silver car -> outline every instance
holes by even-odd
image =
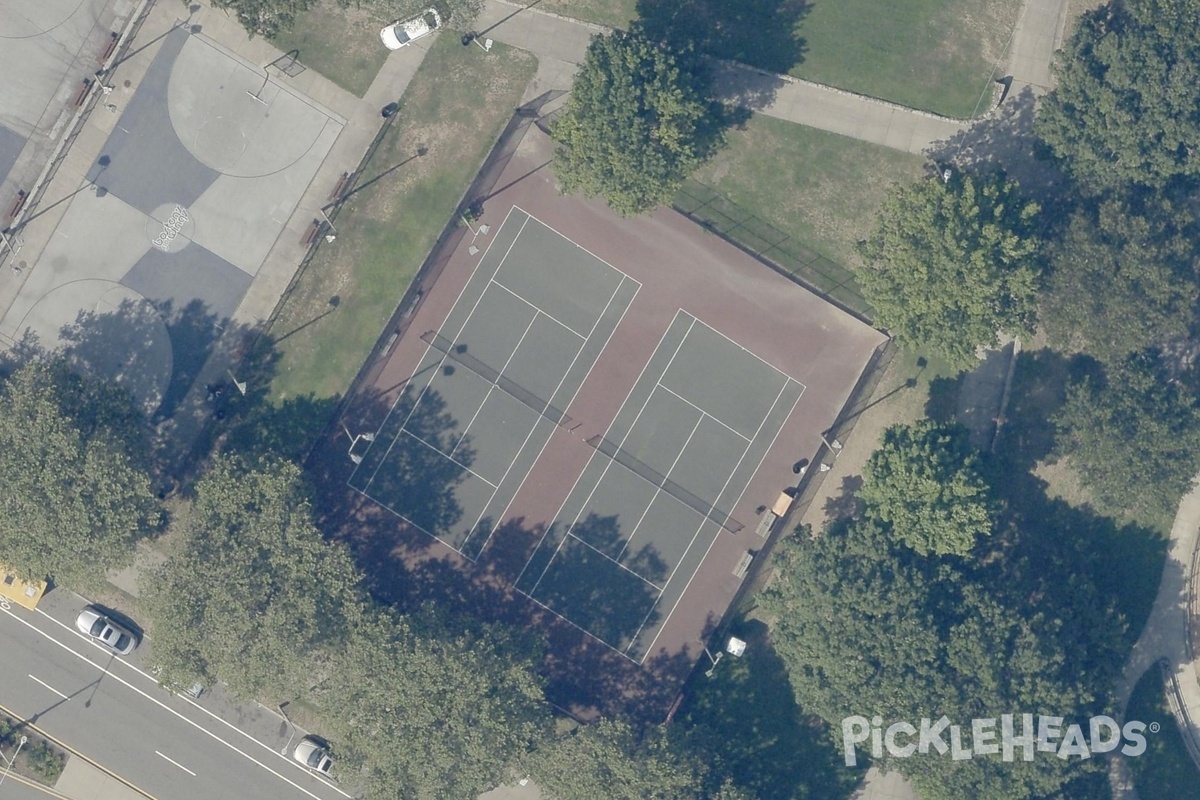
[[[303,738],[294,749],[293,756],[296,761],[313,770],[322,774],[328,774],[332,765],[328,744],[319,738],[310,735]]]
[[[81,611],[76,620],[76,626],[79,631],[105,647],[121,655],[129,655],[138,645],[137,637],[126,628],[108,617],[92,606],[88,606]]]

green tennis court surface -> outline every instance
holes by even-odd
[[[605,435],[588,441],[596,450],[515,584],[518,590],[635,661],[643,662],[716,538],[725,530],[735,533],[744,527],[731,514],[805,387],[682,309],[675,317]]]
[[[519,209],[513,207],[442,326],[421,336],[428,346],[420,364],[348,480],[350,486],[474,561],[479,555],[557,425],[568,424],[567,409],[641,285]]]

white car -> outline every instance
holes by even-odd
[[[134,634],[123,626],[110,619],[93,606],[88,606],[81,611],[76,620],[76,626],[79,631],[105,647],[123,655],[127,655],[135,649],[138,643],[137,639]]]
[[[293,752],[294,759],[301,764],[321,774],[328,774],[332,765],[328,744],[319,738],[310,735],[303,738],[296,746]]]
[[[408,20],[398,21],[382,29],[380,35],[383,44],[390,50],[397,50],[410,44],[414,41],[431,33],[442,25],[442,20],[437,10],[433,8],[428,8],[417,16]]]

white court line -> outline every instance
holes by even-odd
[[[703,409],[672,390],[660,382],[656,385],[663,389],[677,398],[703,414],[707,418],[711,419],[737,436],[747,442],[753,441],[716,417],[710,414]]]
[[[611,457],[608,457],[600,476],[589,492],[581,508],[567,530],[569,532],[577,523],[584,510],[588,507],[595,492],[603,481],[607,473],[615,459]],[[635,416],[635,417],[629,428],[622,437],[621,442],[617,444],[618,450],[623,449],[625,443],[628,437],[632,432],[645,409],[649,404],[651,398],[653,398],[654,390],[652,387],[651,395],[649,395]],[[658,386],[658,380],[664,375],[680,351],[690,332],[695,323],[695,317],[680,342],[675,351],[672,355],[663,371],[657,379],[654,386]],[[557,556],[558,551],[562,546],[561,541],[559,547],[555,549],[555,554],[547,564],[541,575],[530,592],[536,591],[537,586],[548,569],[553,558]],[[640,374],[637,382],[636,380],[630,391],[631,394],[634,388],[636,388],[641,379],[641,375]],[[620,412],[625,408],[623,403],[621,407],[618,411],[616,417],[614,417],[614,422],[615,424],[616,418],[620,416]],[[653,352],[643,368],[643,373],[645,368],[653,358],[654,354]],[[675,318],[673,318],[671,326],[668,327],[668,332],[673,327]],[[677,311],[676,318],[679,316]],[[628,402],[628,394],[626,400]],[[591,460],[589,457],[589,465]],[[655,352],[657,352],[657,346]],[[566,500],[564,500],[565,505]]]
[[[609,262],[576,242],[550,225],[518,206],[513,206],[519,210],[537,223],[575,246],[586,253],[593,258],[599,261],[628,279],[638,283],[639,288],[642,284],[631,276],[613,265]]]
[[[799,401],[806,389],[805,385],[788,377],[784,385],[772,406],[763,420],[759,427],[759,432],[761,432],[762,427],[770,416],[771,411],[773,411],[789,381],[795,383],[801,387],[801,392],[793,403],[792,407],[784,418],[782,422],[777,428],[775,433],[770,443],[764,451],[759,463],[750,475],[738,497],[733,504],[732,508],[736,509],[753,480],[764,461],[773,448],[783,427],[794,412]],[[669,620],[688,590],[692,581],[707,558],[712,547],[719,538],[719,531],[718,535],[714,536],[699,563],[688,580],[672,608],[664,618],[658,632],[648,646],[644,655],[640,663],[644,663],[645,658],[652,652],[653,647],[663,630],[665,630]],[[745,458],[746,452],[748,452],[750,445],[748,445],[746,450],[731,474],[729,481],[741,465],[741,460]],[[698,528],[696,535],[693,539],[693,545],[700,532]],[[674,575],[674,570],[671,577],[668,580],[668,586]],[[757,439],[758,433],[757,431],[754,439]],[[728,486],[728,479],[726,483],[726,489]],[[723,495],[725,490],[724,488],[721,494]],[[643,626],[646,624],[644,619]],[[681,558],[680,563],[684,560]],[[640,628],[638,633],[640,636]],[[678,563],[676,569],[678,568]]]
[[[439,326],[438,333],[440,335],[443,327],[453,314],[459,302],[462,298],[466,288],[474,280],[479,268],[486,259],[487,253],[496,240],[494,238],[480,260],[463,290],[456,299],[450,311]],[[400,431],[404,431],[408,422],[419,406],[421,401],[432,384],[432,382],[438,371],[437,369],[430,372],[429,378],[400,427]],[[366,494],[374,480],[379,470],[387,460],[392,448],[399,437],[398,435],[389,445],[383,456],[372,475],[370,480],[365,484],[363,493]],[[459,329],[451,340],[453,341],[457,340],[470,320],[486,292],[486,284],[484,290],[480,294]],[[529,220],[527,218],[522,224],[512,242],[502,258],[493,275],[497,273],[521,234]],[[423,363],[429,352],[432,348],[432,344],[427,344],[427,348],[421,360],[418,364]],[[445,364],[446,356],[444,353],[439,361],[439,367]],[[397,405],[403,396],[403,391],[397,399]],[[509,217],[506,215],[505,223]],[[508,213],[511,215],[512,208]]]
[[[629,568],[580,537],[572,533],[568,533],[567,536],[575,540],[596,553],[606,560],[636,577],[643,582],[651,586],[661,593],[664,589],[638,573]]]
[[[196,777],[196,773],[180,764],[162,753],[156,750],[155,753],[168,762],[185,772],[194,777]]]
[[[574,622],[530,595],[525,595],[528,599],[556,617],[570,625],[614,652],[635,664],[639,665],[642,663],[630,657],[627,653]],[[657,605],[657,598],[656,600],[652,607]]]
[[[514,290],[494,278],[490,279],[490,285],[494,285],[507,292],[539,313],[544,315],[557,324],[571,333],[580,338],[586,340],[586,336],[575,331],[572,327],[561,321],[538,306]]]
[[[10,618],[84,661],[164,710],[218,742],[222,744],[314,800],[323,800],[319,796],[307,790],[231,743],[220,737],[166,705],[156,698],[138,688],[110,670],[104,668],[74,649],[9,611],[2,611]],[[35,612],[68,631],[82,638],[70,628],[39,609]],[[124,664],[150,680],[154,679],[127,662],[120,661]],[[209,712],[205,712],[235,730],[239,730]],[[238,731],[262,746],[267,747],[243,732]],[[350,796],[333,787],[348,799]]]
[[[384,419],[375,432],[376,437],[385,426],[399,403],[403,399],[404,393],[402,389]],[[482,265],[485,261],[492,245],[498,240],[494,237],[488,244],[481,259],[476,265],[466,285],[469,285]],[[443,326],[446,320],[450,318],[462,297],[462,292],[460,292],[446,317],[442,322]],[[418,362],[418,367],[423,364],[433,346],[427,342],[427,346],[421,358]],[[357,465],[347,480],[347,485],[355,489],[351,483],[359,468]],[[512,212],[512,208],[510,208],[504,220],[501,224],[501,230],[507,221]],[[369,488],[370,482],[373,480],[375,473],[372,473],[372,477],[368,481],[364,488]],[[366,492],[356,489],[365,497],[372,499]],[[434,376],[431,374],[425,388],[432,382]],[[445,358],[444,353],[438,364],[444,364]],[[423,388],[420,394],[425,393]],[[440,334],[441,326],[438,329]]]
[[[402,434],[409,437],[442,456],[452,463],[473,475],[488,485],[495,488],[495,484],[489,481],[485,478],[472,470],[467,466],[453,459],[440,450],[409,431],[405,430],[401,430],[399,435],[395,438],[399,439]]]
[[[653,496],[631,531],[616,559],[618,561],[628,547],[631,541],[636,537],[637,533],[653,505],[662,493],[662,486],[657,486]],[[683,446],[679,451],[664,477],[669,481],[671,472],[676,467],[693,437],[705,418],[704,412],[700,410],[700,415]],[[706,520],[708,515],[702,515]]]
[[[696,319],[704,326],[768,367],[788,380],[796,383],[806,389],[806,385],[770,363],[753,351],[740,344],[735,340],[703,321],[703,320]]]
[[[524,476],[502,511],[498,516],[481,549],[480,554],[486,547],[492,537],[499,528],[516,498],[519,494],[533,469],[533,466],[537,464],[553,436],[553,429],[545,440]],[[574,391],[563,407],[568,410],[587,381],[621,323],[636,297],[637,289],[634,296],[622,311],[621,315],[608,334],[603,345]],[[573,359],[549,398],[549,402],[552,402],[571,372],[591,337],[608,310],[624,283],[626,276],[622,277],[608,302],[594,324],[587,338],[577,351]],[[499,482],[501,486],[536,429],[535,425]],[[635,281],[639,291],[641,284]]]
[[[31,674],[28,674],[28,677],[48,690],[57,695],[64,700],[69,700],[70,698],[65,694],[59,691]]]
[[[453,455],[468,435],[471,428],[493,392],[499,385],[495,382],[489,381],[489,387],[485,397],[474,413],[459,439],[455,444],[449,456],[453,461]],[[519,348],[536,321],[539,313],[535,308],[535,312],[514,348],[499,371],[497,377],[498,381],[508,367]]]
[[[678,317],[678,311],[668,326],[660,337],[660,339],[650,357],[643,366],[637,378],[631,387],[618,411],[616,415],[605,432],[605,436],[611,430],[612,426],[620,415],[620,411],[624,408],[633,392],[640,382],[654,355],[661,346],[667,335],[674,326],[675,321]],[[583,476],[589,469],[592,462],[598,455],[598,451],[593,450],[589,457],[587,462],[575,480],[570,491],[567,494],[545,532],[540,539],[533,552],[539,550],[553,527],[554,520],[557,520],[566,504],[573,494]],[[515,580],[513,585],[516,586],[520,581],[532,558],[528,561]],[[533,598],[530,594],[526,593],[531,599]],[[613,334],[610,332],[610,341]],[[624,311],[621,318],[624,319]],[[639,282],[639,288],[642,286]],[[632,306],[632,300],[629,305]],[[627,305],[626,311],[629,311]],[[597,361],[599,360],[600,356],[598,356]],[[594,369],[595,364],[592,365]],[[613,333],[615,333],[615,327]]]

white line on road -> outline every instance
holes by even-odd
[[[84,661],[99,669],[111,678],[195,729],[227,747],[314,800],[322,800],[319,796],[307,790],[228,741],[218,736],[194,721],[186,717],[112,672],[106,669],[78,651],[48,634],[10,611],[5,613],[9,618],[35,632]],[[38,613],[50,621],[69,631],[69,627],[39,610]]]
[[[53,688],[43,681],[30,674],[29,673],[28,677],[45,688],[57,695],[64,700],[69,700],[70,698],[65,694]]]
[[[185,767],[159,751],[156,750],[155,753],[165,760],[192,776],[196,778],[196,773]]]

